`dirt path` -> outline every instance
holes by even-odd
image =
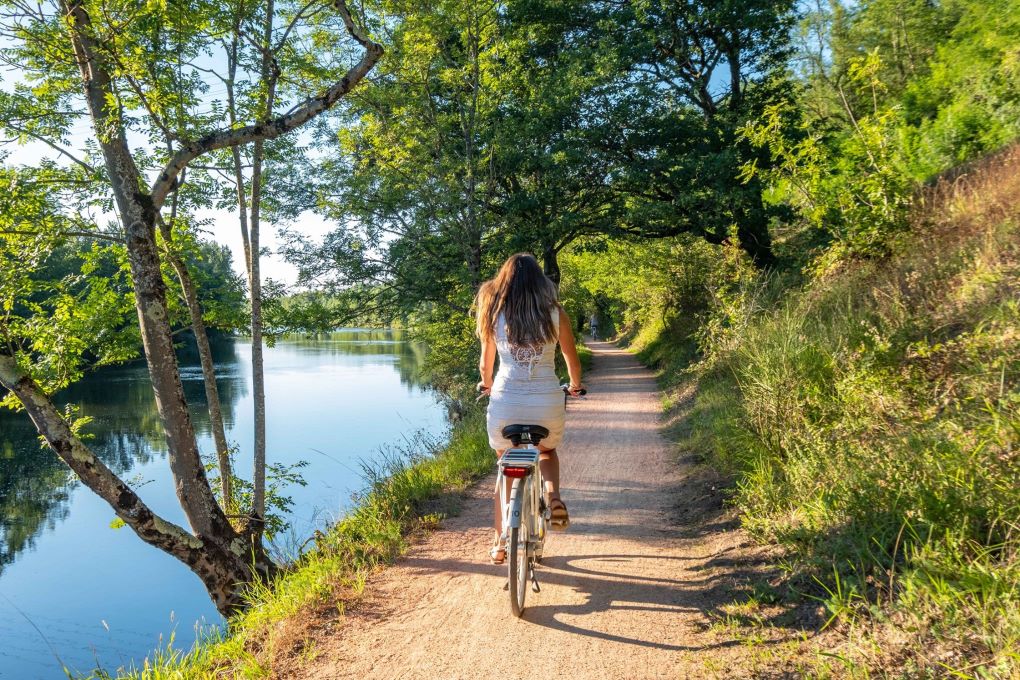
[[[768,604],[768,559],[741,532],[731,513],[724,511],[713,477],[691,463],[677,463],[670,444],[660,435],[660,404],[654,377],[629,354],[606,343],[594,343],[594,369],[586,379],[591,391],[586,401],[571,401],[562,451],[564,496],[572,515],[570,531],[551,534],[539,573],[542,593],[528,593],[523,619],[511,617],[503,567],[492,566],[484,559],[491,536],[491,478],[476,486],[461,512],[392,567],[381,571],[368,585],[366,599],[352,612],[316,637],[309,660],[293,665],[290,678],[607,678],[795,677],[793,657],[801,646],[798,613]]]

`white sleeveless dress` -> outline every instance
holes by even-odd
[[[490,446],[495,449],[508,449],[512,444],[501,436],[502,427],[512,424],[541,425],[549,430],[549,436],[541,441],[542,447],[555,448],[561,442],[564,429],[564,396],[555,372],[556,341],[547,343],[537,348],[513,346],[508,340],[505,318],[501,313],[497,320],[495,332],[496,346],[499,358],[499,367],[492,386],[487,414],[487,430]],[[557,337],[559,320],[558,308],[550,312]]]

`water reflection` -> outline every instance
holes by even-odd
[[[21,551],[32,548],[39,533],[67,518],[69,493],[75,483],[74,476],[64,464],[49,451],[41,449],[35,428],[27,417],[0,411],[0,576]]]
[[[81,482],[48,448],[41,446],[37,431],[26,414],[0,410],[0,575],[23,551],[32,549],[41,534],[67,519],[72,492]],[[131,469],[165,456],[166,447],[145,363],[138,362],[100,369],[54,397],[57,405],[75,404],[91,421],[85,430],[87,443],[105,464],[129,481]],[[290,350],[309,354],[309,361],[319,362],[332,354],[369,359],[385,356],[397,370],[401,384],[411,388],[419,385],[422,348],[404,342],[401,331],[353,329],[326,335],[289,337],[281,341]],[[249,394],[247,357],[238,353],[243,341],[223,337],[212,342],[217,371],[217,380],[225,425],[229,431],[237,421],[236,407]],[[184,344],[179,352],[183,386],[199,439],[211,439],[207,402],[198,355],[193,345]]]
[[[288,337],[288,343],[295,347],[305,347],[317,354],[328,352],[339,354],[371,357],[381,355],[380,348],[389,347],[385,354],[396,356],[395,366],[398,370],[401,383],[407,386],[416,387],[422,384],[421,368],[423,364],[425,348],[421,345],[408,342],[403,331],[399,329],[388,330],[376,329],[349,329],[335,333]]]

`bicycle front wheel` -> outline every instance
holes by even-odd
[[[529,563],[527,552],[527,531],[523,525],[519,528],[511,529],[508,562],[509,589],[512,613],[518,618],[523,614],[527,586]]]

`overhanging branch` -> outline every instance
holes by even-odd
[[[334,4],[352,38],[367,50],[362,59],[339,80],[316,97],[309,99],[303,104],[287,114],[259,123],[235,129],[223,129],[209,134],[198,140],[183,143],[181,147],[171,158],[151,187],[151,196],[155,209],[159,210],[176,182],[177,175],[194,159],[211,151],[261,140],[273,140],[301,126],[328,109],[360,82],[382,56],[383,50],[381,45],[372,41],[355,25],[345,0],[336,0]]]
[[[133,529],[144,541],[162,549],[189,564],[194,563],[203,547],[203,541],[181,527],[156,515],[127,484],[112,471],[75,435],[68,424],[39,386],[20,369],[13,356],[0,354],[0,384],[16,396],[50,447],[86,485],[110,505],[118,517]]]

